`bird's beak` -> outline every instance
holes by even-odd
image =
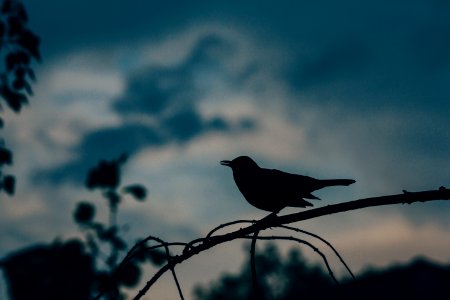
[[[224,160],[220,162],[220,164],[226,166],[231,167],[231,161],[227,160]]]

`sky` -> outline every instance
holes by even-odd
[[[219,161],[245,155],[253,157],[260,166],[321,178],[354,178],[356,183],[348,187],[337,187],[315,192],[323,201],[314,203],[316,207],[367,197],[433,189],[450,185],[450,122],[450,2],[441,0],[313,1],[129,1],[42,0],[26,2],[32,29],[41,37],[43,62],[35,66],[38,79],[29,105],[18,115],[5,111],[6,126],[3,133],[16,161],[9,170],[19,178],[15,197],[0,195],[0,256],[38,242],[49,243],[56,237],[65,238],[79,234],[71,218],[76,202],[91,198],[102,208],[99,195],[85,190],[83,184],[87,170],[101,159],[112,159],[127,151],[130,158],[124,169],[123,183],[140,182],[150,190],[147,202],[124,201],[119,210],[119,222],[129,224],[128,241],[151,234],[169,241],[189,241],[205,234],[216,225],[233,220],[263,218],[266,213],[249,205],[234,185],[230,169],[220,166]],[[296,225],[327,238],[340,252],[354,271],[406,261],[420,255],[449,264],[450,203],[435,201],[361,210],[312,220]],[[181,284],[187,296],[194,282],[209,282],[223,272],[237,271],[245,256],[241,241],[210,251],[179,268]],[[160,299],[177,292],[167,277],[149,293]],[[316,256],[304,248],[305,256],[318,261]],[[293,246],[284,242],[279,245],[285,248]],[[287,208],[282,214],[297,211]]]

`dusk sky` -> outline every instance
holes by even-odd
[[[87,170],[101,159],[114,159],[124,152],[131,156],[124,170],[123,183],[140,182],[150,190],[147,202],[124,201],[119,208],[119,222],[130,225],[126,236],[129,241],[151,234],[165,240],[186,242],[204,235],[216,225],[238,219],[259,219],[268,214],[249,205],[236,188],[230,169],[220,165],[219,161],[243,155],[251,156],[262,166],[320,178],[354,178],[356,183],[347,187],[335,187],[314,193],[323,200],[314,202],[316,207],[367,197],[433,189],[450,184],[450,2],[441,0],[365,1],[348,0],[284,1],[129,1],[41,0],[25,2],[30,18],[30,27],[41,39],[42,63],[35,65],[37,79],[29,105],[18,115],[4,111],[6,127],[2,131],[16,161],[8,170],[16,175],[18,182],[15,197],[0,194],[0,256],[37,242],[50,243],[57,237],[66,238],[80,235],[71,215],[77,202],[84,199],[96,200],[97,209],[105,208],[98,193],[87,191],[83,185]],[[347,212],[296,224],[329,240],[340,252],[356,273],[369,266],[385,266],[421,255],[443,263],[450,263],[450,202],[436,201]],[[187,297],[194,282],[210,282],[223,272],[236,272],[245,258],[242,242],[238,241],[211,250],[178,267],[179,277]],[[176,290],[168,275],[148,296],[176,298]],[[317,256],[309,249],[302,249],[307,257],[318,262]],[[279,246],[286,249],[294,245],[280,241]],[[284,209],[281,214],[295,212],[299,209]]]

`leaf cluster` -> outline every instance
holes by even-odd
[[[39,49],[40,43],[39,37],[32,31],[28,27],[28,16],[24,6],[19,0],[3,0],[0,9],[0,111],[3,107],[3,103],[13,111],[18,113],[24,105],[28,103],[28,97],[34,94],[31,85],[36,79],[32,64],[36,61],[41,61],[41,57]],[[4,139],[0,136],[0,191],[4,191],[7,195],[13,195],[15,191],[15,176],[8,174],[4,175],[2,169],[5,164],[12,165],[12,152],[5,145]],[[3,128],[4,124],[3,120],[0,116],[0,128]]]
[[[15,0],[4,0],[1,7],[0,30],[0,52],[3,58],[4,63],[4,67],[0,75],[0,95],[9,107],[15,112],[20,112],[23,105],[28,103],[28,97],[32,95],[33,91],[31,87],[31,82],[37,80],[31,65],[33,61],[41,61],[41,57],[39,49],[40,41],[39,37],[27,27],[28,17],[23,4],[19,1]]]
[[[136,255],[136,259],[120,268],[117,268],[118,260],[127,249],[128,245],[123,236],[126,226],[119,226],[116,221],[118,208],[127,195],[137,201],[144,201],[147,196],[147,190],[142,184],[133,184],[121,186],[122,168],[127,159],[127,155],[121,155],[117,159],[109,160],[102,160],[95,166],[89,170],[85,182],[86,188],[100,191],[107,205],[109,214],[109,221],[97,221],[96,208],[90,201],[83,201],[79,202],[73,214],[74,219],[85,234],[85,244],[92,258],[97,262],[96,277],[99,283],[98,291],[107,291],[104,296],[109,299],[121,299],[125,297],[120,290],[124,287],[133,287],[138,283],[141,277],[143,264],[147,262],[158,265],[163,263],[162,253],[157,251],[139,251]]]
[[[256,254],[255,259],[258,270],[259,288],[261,292],[259,296],[260,300],[277,299],[297,299],[300,294],[303,299],[311,299],[318,290],[330,288],[334,286],[330,278],[321,267],[308,263],[299,250],[294,248],[284,257],[273,242],[265,243],[265,247]],[[194,298],[198,300],[229,299],[252,299],[252,275],[249,268],[250,262],[245,262],[242,266],[241,271],[237,274],[224,274],[218,280],[211,283],[196,286],[194,290]]]

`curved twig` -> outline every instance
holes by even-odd
[[[419,202],[424,202],[436,200],[450,200],[450,190],[442,187],[437,190],[418,192],[410,192],[401,194],[386,196],[361,199],[317,208],[278,217],[273,215],[271,218],[265,218],[264,222],[258,222],[250,226],[223,235],[213,236],[207,239],[197,239],[198,245],[186,248],[182,255],[173,257],[172,264],[175,265],[180,263],[201,252],[211,248],[219,244],[240,238],[248,238],[247,236],[257,231],[290,223],[302,221],[332,214],[369,207],[382,206],[386,205]],[[157,271],[147,282],[134,298],[134,300],[141,299],[153,285],[164,273],[170,269],[170,265],[166,264]]]
[[[162,244],[151,246],[145,247],[144,249],[149,251],[164,247],[166,246],[166,245],[170,247],[171,246],[181,246],[185,247],[186,245],[186,243],[178,242],[174,242],[170,243]]]
[[[237,221],[233,221],[222,224],[216,227],[209,232],[206,236],[206,238],[210,238],[212,235],[214,233],[219,230],[228,226],[229,226],[241,223],[251,223],[253,224],[257,222],[258,221],[252,220],[254,221],[248,220],[235,220]]]
[[[207,239],[205,238],[199,238],[195,239],[186,244],[184,249],[183,252],[184,253],[190,250],[192,250],[193,246],[194,248],[196,244],[204,243],[203,242]]]
[[[308,231],[289,226],[283,225],[278,226],[278,227],[302,233],[313,237],[318,239],[324,243],[331,248],[331,249],[335,254],[344,266],[350,275],[353,279],[354,280],[356,280],[355,276],[342,257],[332,244],[325,239],[316,234],[312,233]],[[228,222],[220,225],[216,227],[207,234],[206,238],[207,238],[211,237],[213,233],[225,227],[241,223],[250,223],[254,224],[258,221],[244,220],[235,220],[237,221]]]
[[[329,274],[337,285],[340,285],[333,273],[332,269],[331,268],[325,255],[316,247],[312,244],[304,240],[296,238],[289,236],[258,236],[257,239],[264,240],[289,240],[304,244],[308,246],[321,256],[324,262],[329,273]],[[253,237],[244,237],[248,239],[252,238],[253,240]]]
[[[169,248],[166,243],[164,245],[167,258],[168,264],[170,264],[170,269],[176,285],[177,287],[178,292],[181,299],[184,300],[184,298],[179,282],[175,272],[174,264],[171,263],[172,259],[171,255],[170,254]]]
[[[256,241],[258,238],[259,231],[256,231],[253,235],[251,244],[250,253],[251,272],[252,278],[252,299],[257,300],[261,298],[259,296],[260,292],[256,271],[255,252],[256,245]]]
[[[343,259],[336,249],[332,246],[332,244],[323,238],[315,234],[304,230],[289,226],[284,225],[280,225],[279,227],[298,232],[311,236],[318,239],[330,247],[335,254],[336,255],[347,270],[353,279],[353,280],[357,280],[356,279],[350,268],[348,266]]]
[[[144,247],[147,242],[152,240],[161,244],[153,246],[144,248],[147,250],[154,250],[162,247],[166,247],[166,256],[170,246],[186,246],[188,243],[178,242],[174,242],[168,243],[159,238],[150,235],[135,244],[127,253],[120,263],[116,268],[114,272],[116,275],[120,273],[124,266],[127,264],[135,257],[137,249]],[[172,272],[175,281],[181,297],[181,299],[185,299],[182,296],[181,288],[179,287],[179,283],[174,272]],[[102,290],[92,300],[98,300],[103,296],[106,291]],[[168,260],[169,262],[170,254],[169,252]]]

